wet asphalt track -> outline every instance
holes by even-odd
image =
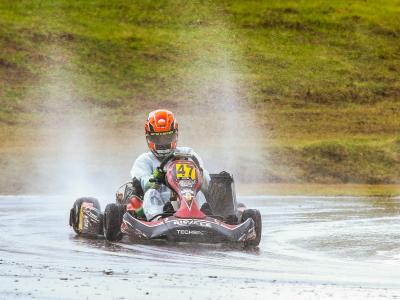
[[[259,248],[251,250],[219,245],[202,245],[159,243],[132,245],[123,243],[111,244],[101,240],[78,238],[67,225],[69,209],[74,199],[59,197],[22,196],[0,196],[0,299],[153,299],[157,298],[208,299],[400,299],[400,199],[353,198],[268,197],[246,198],[240,199],[250,206],[260,208],[263,219],[263,237]]]

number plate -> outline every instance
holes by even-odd
[[[189,179],[196,180],[196,172],[193,165],[185,163],[178,163],[175,165],[176,169],[176,178],[179,179]]]

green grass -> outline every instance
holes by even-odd
[[[41,75],[52,61],[52,55],[47,48],[56,46],[70,52],[72,62],[80,72],[75,75],[81,96],[97,105],[135,109],[142,98],[158,100],[170,99],[183,88],[182,82],[193,70],[198,79],[204,80],[205,65],[217,65],[224,52],[235,53],[230,59],[238,68],[239,79],[249,86],[245,95],[254,105],[300,108],[325,105],[342,106],[352,104],[375,104],[382,101],[399,99],[400,91],[399,79],[399,4],[395,1],[329,1],[285,1],[223,1],[216,3],[205,1],[198,2],[176,1],[77,1],[73,3],[62,1],[3,1],[0,7],[1,19],[2,77],[11,72],[26,75],[4,83],[8,88],[1,100],[7,102],[21,97],[13,91],[17,84]]]
[[[132,118],[160,105],[173,108],[191,105],[211,108],[218,97],[225,75],[232,76],[238,87],[241,103],[256,112],[251,124],[261,132],[260,140],[268,162],[263,169],[263,176],[271,181],[285,182],[358,183],[398,183],[400,179],[400,151],[398,135],[400,131],[400,6],[399,0],[335,1],[113,1],[108,0],[80,1],[4,1],[0,1],[0,123],[4,126],[40,126],[44,114],[83,114],[79,106],[59,104],[70,96],[89,106],[96,118],[120,127],[129,126]]]

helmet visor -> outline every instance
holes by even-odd
[[[176,131],[167,131],[169,132],[164,132],[148,133],[148,140],[156,145],[168,145],[176,141],[177,137],[177,135]]]

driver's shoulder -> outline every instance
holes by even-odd
[[[136,161],[153,161],[154,157],[154,155],[150,152],[146,152],[141,154],[137,157]]]
[[[189,154],[193,154],[194,152],[194,150],[192,148],[183,146],[180,146],[176,148],[176,152],[178,153]]]

